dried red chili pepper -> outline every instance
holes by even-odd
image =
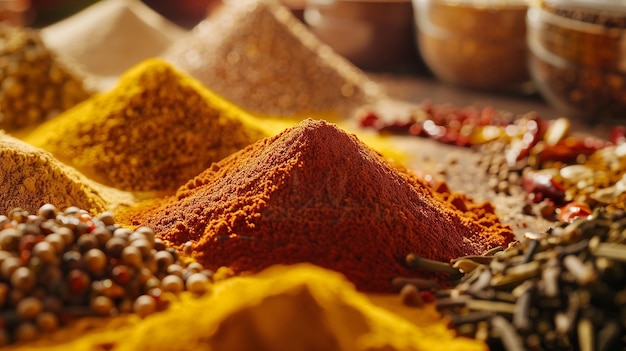
[[[564,187],[554,179],[552,175],[546,172],[534,171],[526,171],[522,176],[522,186],[527,193],[531,195],[530,200],[537,203],[545,199],[548,199],[552,201],[556,204],[560,204],[564,201],[565,195]]]
[[[571,202],[560,208],[559,220],[563,222],[570,222],[577,218],[588,217],[591,213],[591,209],[586,203],[574,201],[575,202]]]

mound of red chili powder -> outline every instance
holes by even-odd
[[[414,276],[422,274],[406,267],[404,260],[408,252],[412,252],[422,257],[443,261],[469,254],[479,254],[493,246],[505,245],[514,238],[511,230],[499,222],[490,206],[477,206],[471,210],[462,202],[446,199],[413,176],[400,170],[353,136],[326,122],[309,119],[273,137],[264,139],[218,162],[179,189],[176,196],[153,208],[139,210],[133,222],[138,225],[149,225],[163,239],[180,248],[188,241],[192,242],[193,255],[205,266],[214,269],[220,266],[229,266],[236,272],[256,272],[273,264],[307,262],[344,273],[360,290],[376,292],[391,291],[391,279],[397,276]]]

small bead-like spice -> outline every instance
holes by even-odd
[[[102,215],[103,221],[76,207],[69,207],[64,211],[59,211],[52,204],[45,204],[33,215],[22,209],[16,208],[9,212],[5,220],[0,219],[0,314],[1,329],[6,335],[0,334],[0,345],[18,341],[31,341],[44,332],[52,331],[75,318],[86,316],[108,316],[135,311],[143,317],[167,307],[167,301],[161,299],[161,289],[172,294],[178,294],[186,290],[198,295],[206,293],[211,282],[210,275],[195,272],[205,270],[196,262],[190,268],[164,246],[158,251],[147,238],[153,238],[153,232],[145,227],[134,231],[122,228],[109,214]],[[180,276],[165,274],[171,269],[180,272]],[[132,243],[125,238],[138,238]],[[133,264],[126,266],[124,258]],[[87,227],[82,227],[76,223],[85,223]],[[142,255],[142,248],[149,249]]]
[[[11,131],[38,124],[50,118],[84,100],[90,95],[83,86],[82,78],[63,63],[44,45],[37,30],[26,28],[10,26],[4,23],[0,23],[0,129]]]

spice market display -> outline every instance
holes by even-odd
[[[207,17],[192,28],[181,27],[150,7],[151,0],[101,0],[46,26],[0,23],[0,347],[9,350],[563,350],[624,350],[626,343],[626,130],[621,123],[623,73],[613,60],[621,54],[610,44],[622,35],[626,6],[581,0],[573,7],[563,0],[515,1],[483,7],[476,1],[413,0],[417,33],[430,22],[459,29],[458,45],[466,50],[496,34],[471,21],[477,16],[494,16],[515,31],[516,48],[498,47],[498,55],[516,57],[516,82],[497,74],[481,61],[427,60],[423,63],[434,75],[405,71],[389,73],[363,71],[322,42],[279,0],[207,0]],[[561,36],[608,44],[588,57],[563,48]],[[467,78],[505,78],[508,84],[463,83],[440,75],[450,63]],[[436,48],[432,30],[408,43],[418,51]],[[542,62],[538,44],[567,56],[567,68],[558,60]],[[462,105],[466,96],[487,96],[493,104]],[[518,52],[531,52],[525,69]],[[446,92],[447,101],[432,101],[438,91]],[[506,109],[511,99],[519,102],[517,112]],[[563,75],[545,85],[546,73]],[[583,76],[590,84],[567,79]],[[520,82],[525,89],[509,89]]]

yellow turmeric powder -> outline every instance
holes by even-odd
[[[217,161],[266,135],[250,115],[208,90],[195,80],[180,72],[164,61],[156,59],[149,59],[139,64],[124,74],[115,88],[108,92],[95,96],[44,124],[25,137],[26,141],[49,151],[61,160],[75,167],[89,177],[103,184],[127,191],[166,191],[175,189]]]
[[[294,266],[274,266],[255,276],[234,278],[215,283],[212,294],[200,298],[184,295],[163,312],[152,315],[142,320],[135,315],[119,317],[105,322],[98,327],[88,329],[85,323],[79,323],[72,329],[64,329],[37,343],[6,348],[10,350],[86,350],[103,349],[116,351],[129,350],[277,350],[427,350],[431,351],[442,350],[487,350],[486,345],[476,340],[455,337],[438,314],[415,310],[415,314],[432,320],[413,323],[371,303],[367,297],[355,291],[354,287],[340,274],[307,264]]]
[[[94,213],[99,213],[106,209],[107,205],[98,190],[88,185],[85,177],[75,170],[64,165],[47,152],[31,146],[19,140],[0,132],[0,213],[5,213],[11,209],[18,207],[34,213],[44,204],[49,203],[53,204],[59,208],[65,208],[71,206],[76,206]]]

